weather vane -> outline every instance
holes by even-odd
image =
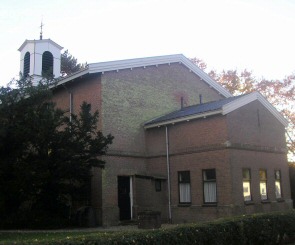
[[[43,29],[44,23],[43,25],[43,20],[41,20],[41,22],[40,29],[41,27],[40,36],[40,40],[42,40],[43,36]]]

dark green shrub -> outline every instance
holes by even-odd
[[[96,245],[158,245],[174,244],[189,245],[193,244],[202,245],[260,245],[287,244],[295,241],[295,211],[288,211],[290,212],[281,213],[259,214],[223,219],[208,223],[200,224],[196,224],[180,225],[173,228],[166,229],[138,231],[118,232],[99,232],[80,235],[78,233],[74,236],[61,239],[48,240],[42,244],[83,245],[81,244]],[[31,244],[29,241],[27,244]]]
[[[156,245],[161,244],[183,244],[216,245],[220,245],[224,244],[229,245],[233,245],[240,244],[249,245],[253,244],[258,245],[262,245],[281,244],[295,240],[295,211],[283,213],[260,214],[231,218],[221,220],[209,223],[201,224],[182,225],[172,229],[141,232],[132,233],[128,232],[119,234],[115,233],[105,237],[105,238],[94,241],[89,244],[133,244],[148,245],[152,244]]]

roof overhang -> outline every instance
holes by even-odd
[[[143,127],[146,129],[158,127],[165,126],[169,124],[173,124],[172,125],[176,123],[194,120],[194,119],[205,118],[213,115],[222,114],[223,111],[221,110],[214,110],[209,112],[192,115],[188,116],[165,121],[153,124],[148,124]]]
[[[262,103],[267,110],[271,113],[286,127],[288,126],[288,122],[276,109],[273,105],[258,92],[254,92],[244,96],[223,106],[222,111],[223,111],[222,114],[225,115],[247,104],[256,100],[257,100]]]
[[[87,66],[86,68],[70,75],[58,81],[56,86],[63,85],[69,82],[73,81],[78,78],[80,78],[85,75],[89,74],[89,71]]]
[[[61,50],[64,48],[50,39],[43,39],[41,40],[25,40],[23,44],[22,44],[18,50],[19,51],[21,51],[24,47],[26,45],[29,43],[44,43],[48,42],[55,46],[59,49]]]
[[[220,94],[227,98],[232,96],[230,93],[203,71],[182,54],[176,54],[174,55],[170,55],[151,57],[131,59],[114,61],[103,62],[97,63],[90,63],[87,68],[81,71],[64,78],[59,81],[58,85],[66,83],[70,81],[86,74],[101,73],[112,71],[118,71],[122,69],[129,69],[141,67],[154,66],[165,64],[180,63],[187,67],[190,71],[194,73],[198,76],[211,87],[215,89]]]
[[[262,104],[269,112],[273,114],[274,117],[278,119],[280,123],[282,123],[286,128],[288,125],[288,121],[277,111],[273,105],[269,102],[258,92],[254,92],[247,95],[242,96],[239,98],[222,106],[222,108],[218,110],[210,111],[203,113],[196,114],[184,117],[176,118],[176,119],[159,122],[151,124],[145,123],[147,124],[143,127],[146,129],[159,127],[164,126],[171,124],[188,121],[200,118],[205,118],[209,116],[220,114],[225,115],[233,111],[238,109],[243,106],[248,104],[253,101],[257,100],[262,103]]]

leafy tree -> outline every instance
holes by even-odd
[[[287,141],[287,145],[289,152],[290,158],[295,158],[295,88],[295,74],[290,75],[281,80],[268,80],[264,78],[259,79],[254,76],[251,71],[245,69],[240,72],[236,70],[224,70],[218,73],[216,70],[206,71],[207,65],[202,59],[194,58],[190,60],[195,64],[201,69],[207,72],[212,78],[218,82],[230,92],[234,95],[238,95],[248,93],[255,91],[259,92],[269,100],[284,117],[288,119],[289,125],[286,131]]]
[[[78,63],[76,58],[71,55],[68,51],[69,50],[65,50],[63,54],[61,56],[61,71],[62,77],[69,75],[78,71],[86,67],[87,65],[87,63],[83,64]]]
[[[15,89],[10,86],[0,88],[0,190],[0,220],[14,220],[14,216],[28,224],[35,218],[51,217],[64,218],[69,216],[69,207],[72,201],[81,197],[87,200],[89,191],[90,168],[95,167],[103,167],[105,162],[98,157],[105,154],[113,139],[111,135],[104,136],[97,128],[98,112],[91,113],[91,105],[83,102],[79,115],[72,115],[71,119],[61,110],[56,108],[54,103],[50,101],[52,94],[49,87],[54,85],[52,81],[44,80],[40,82],[38,86],[33,86],[29,78],[16,81]]]

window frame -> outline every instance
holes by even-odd
[[[178,188],[179,200],[179,204],[191,204],[192,197],[191,196],[191,184],[190,171],[178,171]],[[181,185],[183,184],[189,184],[189,201],[182,201],[181,198]],[[182,174],[188,174],[188,179],[186,179],[182,180],[181,177]]]
[[[244,202],[251,202],[253,200],[252,197],[252,192],[251,177],[251,168],[243,168],[242,171],[242,176],[243,192],[243,196]],[[244,198],[246,198],[245,196],[244,183],[248,183],[249,187],[249,194],[250,192],[249,198],[251,199],[247,200]],[[248,176],[248,178],[244,176],[244,171],[248,171],[249,178]]]
[[[212,169],[203,169],[202,172],[203,188],[203,201],[204,205],[216,205],[218,201],[217,200],[217,184],[216,169],[214,168],[210,168]],[[210,201],[206,201],[207,197],[206,199],[205,187],[207,183],[215,183],[215,201],[211,202]],[[211,179],[205,180],[204,175],[204,173],[208,171],[211,171],[214,170],[215,178],[216,179]]]
[[[268,190],[267,175],[267,170],[265,169],[259,169],[259,188],[261,201],[267,201],[268,199]],[[263,193],[261,191],[262,187],[261,189],[261,184],[264,183],[265,185],[265,194],[266,198],[263,198]],[[265,174],[265,178],[262,178],[261,173],[262,172],[266,173]]]
[[[281,200],[283,198],[282,189],[282,184],[281,179],[282,181],[281,170],[279,169],[275,169],[274,171],[275,187],[275,195],[277,200]],[[280,197],[277,196],[277,190],[276,192],[277,188],[276,189],[277,185],[277,182],[279,183],[280,189]],[[277,174],[275,173],[279,172],[279,178],[277,178]]]

